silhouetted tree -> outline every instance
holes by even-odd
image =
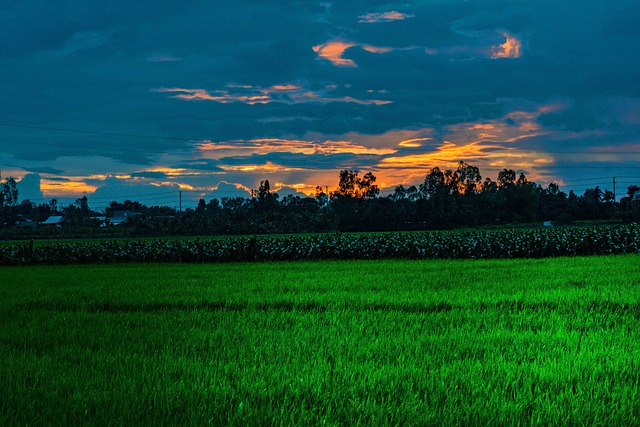
[[[515,185],[516,177],[516,171],[509,169],[504,169],[498,173],[497,181],[499,187],[506,188],[510,188]]]
[[[18,192],[16,180],[12,177],[6,178],[4,183],[0,183],[0,207],[7,206],[12,206],[16,204],[18,200]]]
[[[460,161],[458,165],[457,173],[459,181],[459,192],[465,195],[469,195],[476,192],[480,187],[482,179],[478,167],[470,165],[462,161]]]
[[[358,175],[360,171],[345,170],[341,170],[339,176],[338,190],[332,193],[332,196],[361,199],[359,198],[374,198],[379,194],[380,190],[379,188],[375,183],[377,179],[371,172],[366,173],[361,179]]]

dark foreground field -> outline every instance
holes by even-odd
[[[0,425],[87,424],[109,425],[156,424],[233,425],[502,425],[507,424],[640,425],[640,255],[525,260],[441,261],[336,261],[281,263],[187,264],[150,264],[0,267]]]

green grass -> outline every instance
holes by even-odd
[[[640,414],[640,255],[483,261],[363,261],[189,265],[180,264],[19,267],[0,269],[0,424],[223,425],[638,425]]]

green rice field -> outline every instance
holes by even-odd
[[[404,260],[191,264],[130,264],[0,267],[0,425],[409,425],[640,425],[640,254],[627,255],[504,260]]]

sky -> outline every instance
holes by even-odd
[[[611,190],[616,176],[618,200],[629,185],[640,184],[640,3],[636,0],[423,0],[402,2],[277,0],[191,1],[1,0],[0,5],[0,163],[2,178],[16,177],[21,198],[44,204],[52,198],[71,201],[86,195],[92,208],[102,208],[112,201],[135,200],[148,205],[188,206],[201,198],[246,197],[266,179],[281,194],[314,194],[316,186],[335,190],[342,168],[373,173],[386,195],[398,185],[419,185],[431,168],[454,169],[460,160],[479,167],[483,177],[494,180],[503,168],[513,169],[545,187],[552,181],[579,194],[594,186]]]

